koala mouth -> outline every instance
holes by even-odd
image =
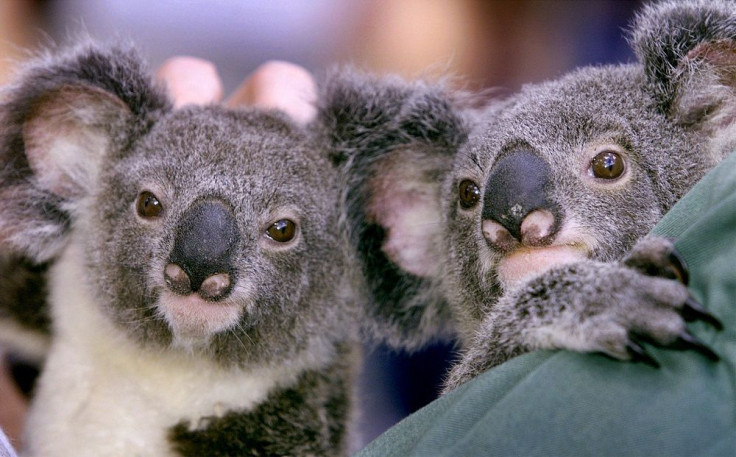
[[[598,242],[573,218],[569,218],[558,226],[552,213],[545,211],[534,211],[524,218],[517,233],[512,233],[504,226],[492,220],[484,220],[482,224],[483,235],[490,247],[500,254],[500,259],[496,266],[497,278],[504,289],[514,288],[524,282],[553,268],[583,260],[590,257]]]
[[[174,346],[190,348],[207,344],[212,336],[220,332],[227,330],[236,326],[241,318],[244,308],[241,304],[233,300],[225,300],[218,302],[212,302],[204,299],[195,294],[183,296],[165,291],[160,297],[158,303],[158,309],[171,329],[174,338],[173,342]]]
[[[582,243],[570,243],[572,244],[553,245],[542,247],[521,247],[504,256],[497,265],[497,274],[502,286],[506,289],[515,287],[524,282],[553,268],[585,259],[589,257],[589,249]]]

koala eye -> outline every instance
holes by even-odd
[[[268,237],[277,242],[283,243],[291,241],[296,236],[296,223],[288,219],[282,219],[273,223],[267,228],[266,233]]]
[[[144,218],[155,218],[160,216],[163,210],[163,206],[155,195],[148,191],[143,191],[138,196],[136,206],[137,213]]]
[[[615,179],[621,176],[625,169],[625,165],[623,157],[619,154],[613,151],[603,151],[594,156],[591,162],[590,170],[595,178],[608,179]]]
[[[465,180],[461,181],[458,188],[461,207],[465,209],[469,209],[475,206],[479,202],[481,195],[480,189],[476,183],[470,180]]]

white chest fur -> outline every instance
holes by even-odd
[[[166,434],[169,427],[183,420],[195,421],[202,416],[219,415],[231,409],[248,409],[262,401],[274,386],[292,383],[303,367],[298,367],[245,370],[235,369],[226,370],[207,360],[172,352],[145,350],[129,341],[102,314],[98,305],[80,281],[84,274],[79,248],[72,243],[51,273],[52,302],[56,332],[31,411],[27,427],[26,454],[34,456],[161,456],[170,455]]]

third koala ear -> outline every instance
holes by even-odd
[[[395,77],[373,77],[343,69],[330,75],[321,87],[319,121],[326,130],[334,160],[346,169],[345,218],[352,245],[356,248],[372,305],[368,306],[370,321],[374,323],[373,334],[395,346],[414,348],[433,338],[446,334],[451,321],[444,300],[439,292],[443,251],[442,197],[441,192],[444,177],[451,167],[456,149],[465,141],[468,133],[466,123],[440,86],[416,82],[410,83]]]
[[[5,90],[0,113],[0,244],[7,244],[13,249],[38,261],[45,261],[53,257],[63,245],[75,203],[96,188],[97,176],[106,157],[115,152],[119,153],[150,127],[154,119],[171,106],[162,91],[155,87],[133,50],[85,45],[66,53],[52,54],[20,73],[17,83]]]
[[[639,15],[633,25],[631,38],[632,44],[644,66],[647,79],[660,110],[680,125],[697,128],[712,136],[720,136],[736,114],[736,3],[724,0],[688,0],[684,1],[668,1],[646,7]]]
[[[433,87],[419,82],[409,83],[395,77],[375,78],[347,70],[333,74],[324,86],[320,116],[323,123],[329,129],[336,161],[345,161],[349,170],[348,201],[352,229],[378,224],[386,233],[382,249],[385,255],[403,270],[418,276],[432,276],[436,265],[436,238],[440,229],[440,190],[444,174],[451,166],[454,152],[468,135],[463,121],[450,105],[450,101],[438,86]]]
[[[441,191],[442,177],[449,168],[451,162],[445,154],[427,150],[417,146],[399,148],[382,157],[378,157],[372,165],[372,176],[365,183],[365,223],[376,224],[385,229],[385,236],[381,248],[386,257],[405,271],[415,276],[429,278],[440,275],[442,237]]]

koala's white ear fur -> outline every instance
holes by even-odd
[[[440,196],[441,182],[437,179],[438,169],[446,168],[446,157],[420,154],[409,149],[395,151],[379,159],[375,165],[377,172],[369,182],[367,212],[368,221],[377,223],[388,231],[381,249],[389,259],[405,271],[420,277],[433,277],[439,274],[441,239],[441,211]]]
[[[719,131],[732,125],[736,119],[736,40],[725,39],[711,42],[704,42],[692,49],[679,64],[675,77],[677,87],[670,113],[677,122],[684,125],[698,125],[711,136],[720,136]]]
[[[95,184],[97,175],[102,162],[102,157],[111,145],[113,130],[132,115],[128,106],[112,94],[96,87],[81,85],[74,85],[61,88],[47,95],[34,107],[23,126],[22,133],[27,158],[40,187],[45,189],[63,198],[73,198],[86,194]]]

